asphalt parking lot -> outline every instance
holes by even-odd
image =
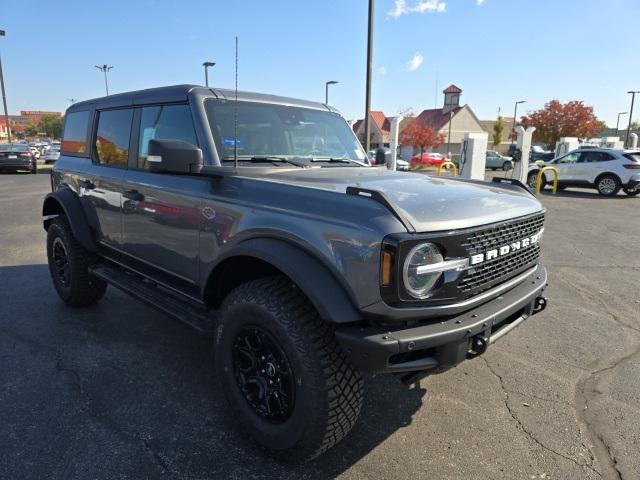
[[[422,380],[419,387],[408,389],[388,376],[367,379],[364,409],[359,424],[342,444],[314,462],[300,466],[278,464],[254,449],[234,427],[213,374],[211,341],[112,288],[98,306],[81,310],[66,308],[53,291],[46,264],[45,237],[40,218],[41,200],[50,187],[48,175],[0,174],[0,379],[0,479],[221,478],[338,478],[351,479],[376,478],[555,479],[640,478],[640,257],[637,246],[640,229],[640,199],[621,194],[608,200],[587,189],[540,195],[548,210],[543,257],[550,274],[549,307],[500,341],[484,355],[443,374]]]

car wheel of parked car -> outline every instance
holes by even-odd
[[[528,174],[527,179],[527,184],[531,190],[535,192],[537,185],[537,183],[538,171],[533,171]],[[543,176],[541,180],[541,190],[543,190],[545,186],[546,182],[544,175]]]
[[[31,170],[32,175],[33,174],[37,174],[38,172],[37,167],[35,164]]]
[[[599,177],[596,181],[596,187],[600,195],[607,196],[613,196],[617,194],[621,188],[621,183],[617,176],[610,174],[606,174]]]
[[[511,162],[505,161],[502,166],[502,170],[504,171],[508,171],[512,169],[513,168]]]
[[[361,373],[352,367],[328,324],[320,318],[317,312],[304,295],[290,280],[282,276],[272,276],[244,284],[236,288],[225,298],[220,313],[216,336],[215,363],[217,373],[234,416],[257,443],[283,460],[302,461],[311,459],[327,450],[346,436],[358,418],[362,403],[363,380]]]
[[[639,194],[640,194],[640,188],[633,190],[630,189],[625,187],[624,189],[623,189],[626,194],[630,196],[635,196]]]
[[[96,261],[96,257],[77,242],[65,217],[59,216],[53,220],[48,229],[47,236],[47,254],[49,267],[52,279],[57,292],[64,302],[72,306],[88,306],[96,303],[104,296],[107,284],[103,281],[95,277],[88,272],[88,267]]]

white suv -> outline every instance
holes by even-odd
[[[542,164],[530,164],[527,182],[530,187],[535,190],[538,172],[542,166],[552,166],[557,169],[559,180],[558,184],[559,188],[574,187],[596,188],[601,196],[612,196],[617,194],[621,188],[629,195],[638,195],[640,191],[640,151],[635,151],[603,148],[576,149],[563,156]],[[543,184],[551,184],[553,180],[553,173],[548,171],[544,173]]]

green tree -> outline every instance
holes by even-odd
[[[32,125],[28,125],[25,129],[25,135],[29,137],[33,137],[37,136],[38,132],[38,128],[36,126]]]
[[[53,115],[48,115],[43,117],[38,124],[38,131],[45,133],[49,137],[56,138],[60,138],[62,134],[63,118]]]
[[[504,130],[505,125],[502,116],[498,116],[497,120],[493,126],[493,145],[496,149],[500,144],[502,142]]]
[[[640,122],[636,121],[632,121],[631,124],[631,129],[632,131],[636,130],[640,130]]]

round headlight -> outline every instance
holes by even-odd
[[[438,248],[433,243],[424,243],[416,246],[410,251],[406,258],[403,269],[403,275],[404,285],[408,293],[412,296],[419,299],[427,298],[443,272],[423,272],[424,268],[419,268],[443,262],[444,258]]]

